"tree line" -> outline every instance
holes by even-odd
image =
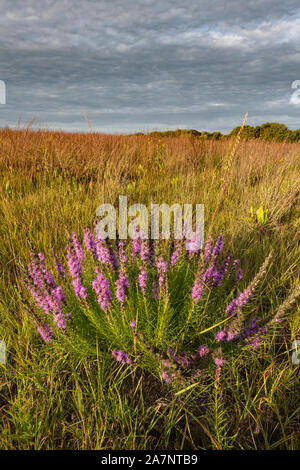
[[[292,131],[286,125],[279,123],[270,123],[268,122],[254,127],[249,125],[245,125],[241,134],[241,139],[247,140],[252,139],[260,139],[268,141],[287,142],[296,142],[300,141],[300,129]],[[146,134],[142,132],[135,133],[135,135],[147,135],[159,137],[176,137],[188,135],[201,138],[218,140],[230,138],[236,136],[240,130],[240,126],[236,126],[229,134],[223,134],[220,132],[214,132],[200,131],[193,129],[182,129],[162,131],[153,131]]]

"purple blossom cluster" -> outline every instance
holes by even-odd
[[[146,293],[147,279],[148,277],[147,272],[144,266],[139,266],[140,274],[139,272],[138,279],[138,283],[144,295]]]
[[[53,255],[57,271],[58,275],[63,279],[67,278],[66,277],[66,273],[63,265],[58,258],[57,255],[53,249],[52,251]]]
[[[111,352],[114,359],[118,362],[124,364],[131,364],[132,362],[132,360],[128,357],[127,353],[121,350],[112,350]]]
[[[163,298],[167,294],[168,286],[168,268],[172,269],[181,257],[183,244],[181,240],[176,240],[170,253],[169,261],[165,260],[161,254],[156,254],[156,246],[154,242],[141,237],[141,234],[137,231],[138,235],[131,245],[131,263],[142,262],[138,267],[139,271],[136,281],[144,295],[148,280],[152,276],[152,294],[155,299]],[[60,328],[65,329],[65,318],[62,312],[62,306],[65,302],[65,295],[62,287],[57,285],[52,275],[45,267],[45,259],[42,253],[33,256],[28,266],[29,281],[27,285],[29,291],[46,314],[52,313],[56,323]],[[83,241],[86,251],[92,254],[95,261],[99,263],[106,270],[112,271],[119,270],[118,278],[115,282],[115,296],[122,308],[131,283],[126,272],[128,259],[126,253],[126,246],[124,241],[119,241],[114,250],[111,242],[95,237],[89,228],[84,228]],[[192,299],[196,303],[201,297],[206,285],[220,285],[230,266],[232,255],[226,255],[224,259],[219,262],[218,258],[223,248],[223,237],[219,236],[215,244],[210,237],[203,248],[203,266],[207,265],[205,270],[198,270],[192,291]],[[83,284],[82,278],[85,253],[76,233],[72,232],[67,248],[66,259],[75,295],[79,298],[87,301],[88,297],[87,289]],[[97,301],[102,309],[106,312],[112,300],[112,295],[108,281],[100,267],[95,267],[96,278],[92,282],[92,287],[97,297]],[[58,275],[67,282],[65,268],[52,249]],[[241,296],[229,308],[235,309],[241,302]],[[190,251],[194,251],[193,240],[190,240]],[[236,259],[233,266],[237,269]],[[237,277],[241,276],[237,271]]]
[[[57,285],[52,276],[45,266],[45,258],[41,252],[37,255],[31,254],[31,259],[27,269],[27,277],[25,281],[25,286],[35,301],[46,315],[51,315],[56,326],[64,331],[66,327],[66,316],[63,312],[63,305],[65,302],[65,295],[61,286]],[[37,321],[35,321],[39,333],[45,341],[50,341],[52,332],[48,326]]]
[[[215,244],[212,250],[211,255],[212,258],[216,258],[221,252],[223,250],[224,242],[223,236],[221,233],[217,239]]]
[[[43,324],[37,328],[37,330],[40,334],[44,341],[49,342],[51,339],[51,335],[52,337],[53,333],[49,327],[45,324]]]
[[[141,248],[141,243],[140,236],[132,241],[132,262],[140,252]]]
[[[87,289],[83,286],[81,278],[82,272],[82,263],[84,259],[84,255],[83,250],[78,240],[77,235],[73,233],[71,242],[68,246],[67,251],[67,261],[69,269],[70,274],[72,278],[72,283],[74,290],[76,296],[85,300],[87,299]]]
[[[167,277],[168,267],[168,263],[164,260],[162,256],[159,256],[156,264],[157,272],[157,278],[158,276],[157,282],[153,281],[153,287],[152,292],[153,298],[158,299],[160,295],[161,300],[163,298],[167,291],[168,278]]]
[[[150,252],[148,240],[147,239],[143,239],[141,240],[140,251],[140,257],[142,262],[144,263],[148,263],[149,261]]]
[[[84,244],[87,250],[92,253],[93,256],[96,260],[97,258],[97,245],[92,232],[89,228],[84,228]]]
[[[200,248],[199,246],[200,244],[199,238],[196,236],[195,236],[191,238],[186,242],[186,247],[189,259],[191,259],[196,256],[196,255]]]
[[[230,326],[218,332],[215,337],[218,342],[225,341],[229,342],[232,341],[240,341],[244,340],[252,349],[257,349],[262,342],[262,338],[260,335],[264,334],[266,330],[265,326],[259,323],[259,321],[255,318],[251,318],[247,326],[242,325],[237,329]]]
[[[214,360],[215,365],[217,366],[217,370],[220,370],[222,366],[226,361],[224,358],[220,357],[215,357]]]
[[[118,256],[121,266],[125,267],[127,262],[127,257],[126,252],[124,248],[125,246],[125,242],[123,241],[119,241],[118,244]]]
[[[101,239],[97,239],[96,246],[96,256],[98,261],[105,266],[112,270],[114,270],[118,268],[118,263],[117,258],[112,248],[108,243]]]
[[[28,273],[32,280],[34,284],[37,288],[41,289],[43,285],[51,289],[56,288],[56,284],[50,272],[46,269],[45,264],[45,259],[43,253],[38,253],[37,255],[31,254],[31,260],[28,266]]]
[[[120,304],[123,304],[125,300],[127,293],[128,288],[130,287],[130,283],[126,274],[123,270],[119,270],[119,276],[116,282],[115,281],[116,288],[115,295]]]
[[[241,268],[238,268],[236,271],[236,282],[238,283],[243,277],[243,272]]]
[[[135,294],[146,296],[148,286],[152,286],[152,295],[154,299],[169,299],[169,285],[177,275],[181,260],[186,261],[189,272],[197,271],[190,284],[191,294],[187,300],[192,313],[197,312],[194,308],[207,290],[220,287],[227,278],[237,283],[242,279],[242,270],[239,266],[239,261],[230,253],[223,254],[224,240],[221,234],[214,243],[212,237],[207,240],[202,250],[196,250],[196,240],[190,240],[187,258],[183,252],[184,243],[180,240],[175,240],[166,256],[162,243],[155,243],[139,236],[128,245],[122,240],[111,242],[95,237],[90,229],[85,228],[82,246],[76,233],[72,233],[67,248],[66,258],[69,275],[53,250],[54,260],[58,276],[66,283],[71,280],[75,295],[81,301],[81,309],[86,306],[89,299],[87,294],[94,291],[97,301],[107,320],[120,311],[123,319],[138,318],[132,312],[128,313],[126,300],[136,286]],[[35,320],[38,331],[44,341],[49,342],[55,333],[55,328],[66,329],[66,321],[70,314],[65,314],[66,298],[64,289],[56,281],[45,265],[45,258],[41,252],[36,255],[31,255],[26,282],[26,287],[45,314],[52,317],[52,323],[45,324],[44,320]],[[162,379],[168,383],[200,380],[205,374],[204,370],[209,360],[219,372],[225,361],[221,348],[215,351],[209,342],[209,347],[204,344],[191,353],[169,349],[160,356]],[[228,304],[225,310],[226,315],[230,315],[230,325],[216,334],[215,339],[217,343],[233,341],[243,341],[255,350],[261,342],[265,327],[253,317],[245,327],[241,309],[250,299],[259,281],[265,272],[267,264],[266,261],[253,281]],[[116,362],[130,364],[132,360],[125,351],[112,349],[111,353]],[[139,333],[136,329],[136,323],[134,319],[130,324],[136,347]],[[276,318],[280,319],[282,312],[278,311]],[[160,307],[152,300],[155,310]],[[87,286],[88,277],[92,275],[92,279]],[[114,296],[120,305],[113,301]],[[170,304],[173,295],[171,290]]]
[[[174,250],[171,255],[170,262],[170,266],[172,267],[179,261],[181,254],[182,249],[182,245],[181,240],[175,240],[174,249]]]
[[[240,268],[237,273],[239,260],[235,260],[232,262],[233,255],[229,253],[226,254],[224,258],[220,260],[224,244],[223,236],[220,234],[214,246],[211,238],[208,239],[203,248],[203,264],[199,264],[199,266],[192,289],[192,298],[194,303],[198,303],[201,298],[208,287],[211,288],[221,286],[225,278],[230,275],[234,269],[236,272],[236,283],[242,278],[242,272]]]
[[[213,246],[213,241],[212,237],[209,237],[207,241],[205,242],[203,250],[203,261],[206,265],[210,258]]]
[[[111,302],[111,294],[108,279],[104,276],[99,267],[95,267],[95,272],[98,276],[93,280],[92,285],[97,297],[97,301],[104,312],[106,312]]]
[[[72,235],[73,248],[75,252],[76,256],[80,263],[84,261],[84,254],[83,249],[78,239],[76,232],[73,232]]]
[[[132,241],[131,248],[131,260],[133,264],[135,260],[136,260],[136,258],[140,252],[141,250],[141,234],[139,231],[138,227],[136,227],[136,239],[135,237]]]
[[[239,309],[246,304],[247,304],[252,295],[253,291],[253,290],[248,287],[243,292],[239,293],[239,295],[229,303],[225,310],[226,313],[228,314],[234,315],[237,311]]]

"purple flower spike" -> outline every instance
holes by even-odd
[[[163,274],[167,273],[167,262],[161,257],[163,256],[159,256],[157,264],[157,268],[159,273]]]
[[[150,252],[149,248],[148,241],[147,239],[142,239],[141,243],[140,252],[141,261],[145,263],[149,261],[149,256]]]
[[[153,282],[152,287],[152,297],[157,300],[158,298],[158,290],[157,286],[155,282]]]
[[[72,240],[74,249],[77,257],[80,262],[82,262],[84,259],[84,253],[81,245],[79,241],[76,233],[74,231],[72,234]]]
[[[136,256],[140,253],[141,249],[141,242],[140,235],[138,229],[136,229],[137,234],[137,238],[136,238],[132,240],[131,251],[131,256],[132,262],[135,260]]]
[[[28,266],[28,278],[25,283],[28,290],[41,309],[48,315],[52,313],[54,322],[56,323],[58,327],[64,330],[66,328],[66,324],[62,309],[62,305],[65,301],[65,295],[61,287],[56,284],[52,276],[46,268],[45,265],[45,257],[40,253],[37,255],[31,255],[31,262]],[[38,330],[41,335],[46,341],[50,341],[50,330],[41,326]]]
[[[56,288],[52,290],[52,295],[56,301],[59,306],[65,302],[65,294],[61,286],[57,286]]]
[[[50,329],[45,323],[38,328],[37,329],[37,330],[40,334],[44,341],[49,342],[51,339],[51,335],[52,337],[53,333]]]
[[[41,264],[36,262],[34,259],[34,255],[32,253],[31,255],[31,261],[28,265],[28,273],[35,287],[41,289],[43,285],[43,277],[41,268]]]
[[[65,280],[66,276],[65,270],[62,264],[59,260],[56,254],[53,249],[53,255],[57,271],[58,275]]]
[[[97,296],[97,301],[99,304],[102,310],[106,312],[111,301],[111,294],[108,281],[104,276],[98,267],[96,267],[95,270],[96,274],[98,274],[96,278],[92,283],[92,287],[94,290]]]
[[[201,281],[201,280],[196,279],[196,280],[192,289],[192,298],[194,302],[199,302],[199,301],[201,298],[203,291],[204,287]]]
[[[214,361],[217,367],[217,370],[220,370],[222,365],[226,362],[225,359],[216,357],[215,356]]]
[[[213,258],[217,256],[222,250],[224,245],[224,241],[222,233],[218,238],[212,251],[212,256]]]
[[[205,265],[208,261],[211,255],[213,239],[210,237],[206,242],[203,249],[204,257],[204,263]]]
[[[77,277],[81,275],[82,269],[80,261],[73,246],[68,246],[67,251],[67,260],[70,273],[73,278]]]
[[[74,290],[76,296],[82,298],[86,300],[87,298],[87,292],[81,281],[81,275],[82,271],[80,251],[77,246],[77,251],[74,246],[75,245],[70,245],[67,250],[67,260],[70,273],[73,279],[72,283]]]
[[[239,282],[242,278],[243,276],[243,272],[241,268],[240,268],[236,270],[236,282]]]
[[[109,268],[113,270],[117,268],[118,267],[118,263],[115,255],[113,251],[110,246],[107,245],[102,239],[98,239],[97,241],[96,250],[97,260],[101,263],[108,266]]]
[[[87,250],[92,253],[94,258],[96,259],[97,258],[96,243],[93,236],[92,231],[88,228],[84,228],[84,243]]]
[[[199,238],[196,236],[192,237],[194,238],[189,239],[186,243],[186,250],[188,251],[189,255],[190,259],[191,258],[200,250],[200,238]]]
[[[226,337],[227,334],[225,330],[223,330],[219,331],[216,335],[216,340],[219,341],[223,341],[227,338]]]
[[[224,245],[223,236],[220,234],[212,250],[212,238],[208,239],[204,247],[204,251],[203,265],[199,264],[199,265],[192,290],[192,299],[194,303],[198,303],[207,287],[220,286],[230,266],[232,256],[231,254],[227,254],[221,264],[217,264],[218,256],[222,250]],[[208,266],[204,272],[204,266],[209,262]]]
[[[116,361],[121,363],[123,364],[127,363],[128,364],[132,363],[132,360],[128,357],[127,353],[121,350],[112,350],[111,352],[113,357]]]
[[[247,303],[249,300],[252,294],[252,290],[249,288],[247,288],[242,292],[227,306],[225,311],[230,314],[233,315],[237,312],[237,310]]]
[[[181,252],[182,247],[181,240],[176,240],[175,243],[174,251],[173,252],[170,259],[170,266],[172,267],[177,263],[180,258]]]
[[[119,247],[118,254],[120,263],[123,267],[126,266],[127,258],[126,253],[124,248],[125,244],[125,242],[123,241],[119,241],[118,244],[118,249]]]
[[[147,272],[143,266],[139,266],[140,274],[139,272],[138,279],[138,283],[143,293],[147,292],[146,291],[147,279]]]
[[[158,280],[158,284],[157,288],[154,287],[153,292],[153,295],[156,288],[161,295],[161,298],[163,298],[166,292],[168,279],[167,277],[168,265],[166,261],[164,261],[163,257],[159,256],[157,263]],[[155,294],[156,296],[156,291]]]
[[[204,345],[203,345],[199,347],[197,351],[198,354],[201,358],[207,355],[210,351],[208,347]]]
[[[115,294],[118,301],[122,304],[124,303],[128,288],[130,287],[130,283],[127,276],[124,271],[121,270],[119,273],[119,277],[117,281],[115,282],[116,288],[116,292]]]
[[[74,279],[73,279],[72,283],[74,290],[76,296],[85,300],[86,300],[88,296],[87,293],[86,288],[82,285],[81,280],[79,277]]]
[[[216,286],[220,286],[229,268],[230,263],[232,258],[232,254],[227,254],[224,259],[222,263],[217,267],[214,268],[211,273],[212,281],[213,285]]]

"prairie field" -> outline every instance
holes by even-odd
[[[12,130],[0,129],[0,338],[6,345],[6,364],[0,364],[0,449],[115,449],[119,450],[296,449],[300,447],[300,385],[299,366],[293,345],[300,337],[299,299],[300,179],[300,143],[268,142],[257,139],[207,139],[189,135],[162,137],[151,135],[109,135],[93,133],[70,133],[25,129]],[[188,257],[184,252],[173,265],[171,256],[174,245],[157,243],[155,258],[160,264],[144,265],[137,255],[136,264],[130,261],[130,243],[112,249],[126,251],[125,270],[131,284],[124,290],[126,299],[118,301],[118,269],[111,270],[95,261],[83,239],[84,229],[93,229],[97,207],[104,202],[118,206],[119,195],[127,195],[129,204],[205,204],[205,239],[224,244],[223,254],[218,254],[221,265],[227,253],[238,259],[242,278],[235,280],[228,275],[224,281],[203,283],[201,295],[192,290],[204,264],[202,252]],[[69,258],[67,247],[73,233],[84,253],[82,281],[85,296],[74,294],[70,272],[61,282],[66,298],[64,313],[72,314],[65,329],[51,324],[51,338],[43,338],[36,329],[40,318],[47,323],[51,315],[45,315],[30,294],[27,265],[31,262],[43,269],[44,261],[36,262],[33,253],[42,253],[56,285],[60,280],[53,260],[53,250],[67,272]],[[95,296],[97,285],[93,284],[95,263],[110,287],[109,307],[100,307]],[[256,343],[241,340],[241,333],[252,318],[262,327],[254,332]],[[195,369],[193,351],[203,347],[211,352],[211,358]],[[220,341],[223,326],[239,333],[232,341]],[[150,280],[162,279],[158,298],[152,297]],[[233,321],[226,314],[231,301],[240,300]],[[147,287],[140,289],[141,274],[149,277]]]

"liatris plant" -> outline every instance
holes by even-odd
[[[32,254],[24,279],[24,284],[34,303],[28,310],[40,336],[46,342],[77,350],[82,354],[108,354],[120,364],[145,366],[160,373],[163,381],[182,385],[200,381],[212,368],[218,374],[236,347],[258,349],[267,330],[279,321],[288,307],[293,304],[298,291],[275,313],[275,317],[264,318],[250,317],[247,311],[247,304],[255,302],[255,292],[267,272],[271,259],[269,255],[252,281],[242,289],[243,273],[239,261],[230,253],[224,251],[225,240],[221,234],[215,242],[210,237],[200,250],[198,244],[184,240],[172,242],[161,240],[155,243],[139,236],[133,241],[110,242],[97,238],[90,229],[84,229],[83,244],[74,232],[67,242],[65,261],[53,251],[54,260],[51,264],[57,268],[50,272],[43,254]],[[188,253],[184,248],[188,245]]]

